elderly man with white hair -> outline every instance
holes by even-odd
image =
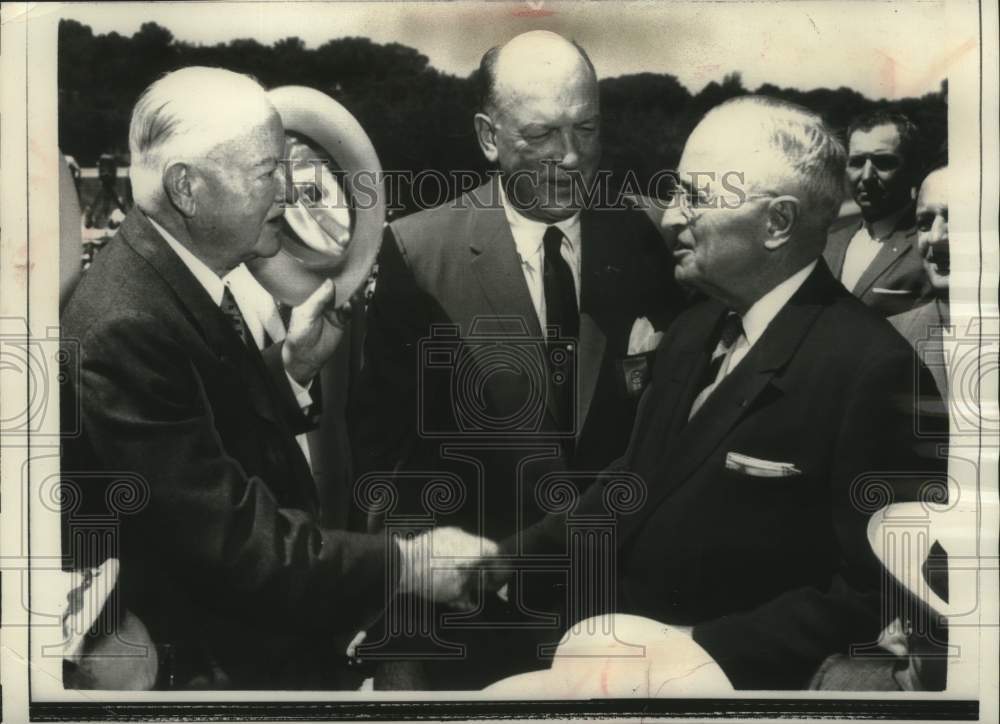
[[[295,435],[309,427],[316,412],[308,388],[341,339],[330,280],[292,312],[285,340],[259,351],[227,278],[246,261],[275,254],[279,245],[270,225],[282,215],[284,132],[280,118],[257,81],[223,69],[190,67],[165,75],[145,91],[134,108],[129,135],[135,208],[75,291],[62,316],[62,330],[70,371],[62,397],[68,409],[78,405],[81,429],[65,441],[62,482],[80,495],[65,495],[66,551],[76,565],[92,565],[110,556],[121,559],[119,608],[126,607],[144,621],[155,644],[158,688],[338,688],[350,685],[342,642],[379,615],[389,597],[401,591],[461,604],[467,570],[435,570],[433,592],[429,586],[428,547],[473,562],[494,545],[454,529],[440,529],[402,541],[323,528],[318,523],[317,490]],[[115,535],[101,539],[109,520],[115,521]]]
[[[681,315],[666,333],[621,468],[644,482],[635,511],[617,518],[617,574],[608,583],[609,610],[642,616],[687,629],[739,689],[802,689],[825,657],[877,639],[880,629],[880,568],[865,535],[869,516],[896,496],[911,496],[924,481],[941,481],[944,459],[920,460],[916,434],[929,431],[915,421],[914,376],[928,374],[890,324],[843,289],[821,258],[828,227],[839,207],[846,153],[816,115],[786,102],[751,96],[728,102],[710,111],[687,140],[678,170],[682,192],[663,219],[673,237],[677,278],[711,297]],[[565,539],[564,519],[554,515],[523,534],[522,551],[541,552]],[[586,494],[572,515],[600,513],[606,491],[597,486]]]

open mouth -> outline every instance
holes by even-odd
[[[937,249],[930,249],[925,256],[927,263],[933,268],[935,272],[942,275],[946,275],[950,273],[950,254],[947,248],[939,248]]]

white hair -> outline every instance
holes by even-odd
[[[724,112],[726,122],[739,137],[739,143],[749,149],[761,147],[777,152],[765,161],[771,169],[766,175],[783,177],[786,183],[790,179],[797,186],[810,208],[809,218],[824,229],[837,217],[843,198],[847,155],[843,145],[817,114],[795,104],[764,96],[751,95],[729,100],[708,112],[705,121]],[[766,182],[764,178],[754,180],[756,185]]]
[[[218,146],[237,137],[252,126],[265,122],[275,111],[261,85],[250,76],[219,68],[192,66],[168,73],[150,85],[139,98],[132,112],[129,133],[131,160],[130,175],[133,195],[140,208],[152,209],[157,206],[163,195],[163,174],[169,165],[178,161],[194,162]]]

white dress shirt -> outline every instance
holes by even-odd
[[[841,282],[848,290],[852,290],[877,255],[882,246],[883,240],[893,232],[902,216],[908,211],[908,206],[870,224],[864,223],[851,239],[847,248],[841,273]]]
[[[581,248],[580,214],[576,213],[568,219],[552,224],[548,224],[527,218],[511,206],[501,185],[500,192],[504,210],[515,244],[531,299],[540,325],[544,331],[547,319],[543,277],[544,255],[543,236],[549,225],[558,227],[563,233],[561,254],[568,264],[573,277],[578,309],[580,304]]]
[[[760,338],[777,315],[801,286],[817,264],[815,260],[779,284],[754,303],[741,318],[742,322],[743,332],[734,343],[722,365],[715,382],[716,385],[745,357]]]
[[[688,416],[689,420],[694,416],[728,374],[741,362],[764,333],[772,321],[800,287],[819,262],[815,260],[776,286],[753,304],[741,318],[742,331],[728,349],[720,339],[712,355],[713,360],[718,359],[720,355],[724,356],[713,381],[700,391],[693,401]]]
[[[264,330],[274,342],[284,340],[285,328],[273,298],[259,283],[243,263],[221,278],[194,254],[179,242],[164,228],[153,219],[147,216],[150,222],[206,291],[217,306],[221,305],[227,285],[259,350],[264,348]],[[314,403],[308,388],[301,385],[286,372],[286,376],[298,404],[304,410]],[[311,467],[311,461],[306,434],[295,437]]]

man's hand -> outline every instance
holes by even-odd
[[[412,593],[429,600],[447,604],[456,609],[471,610],[475,607],[475,588],[480,578],[479,567],[484,559],[497,555],[499,548],[493,541],[469,534],[456,527],[445,527],[431,530],[412,538],[397,540],[401,550],[402,574],[400,580],[399,593]]]
[[[308,386],[324,364],[331,356],[342,339],[347,320],[342,310],[331,307],[335,297],[335,286],[332,280],[327,279],[309,298],[293,309],[282,351],[282,361],[286,371],[295,381],[304,386]]]

